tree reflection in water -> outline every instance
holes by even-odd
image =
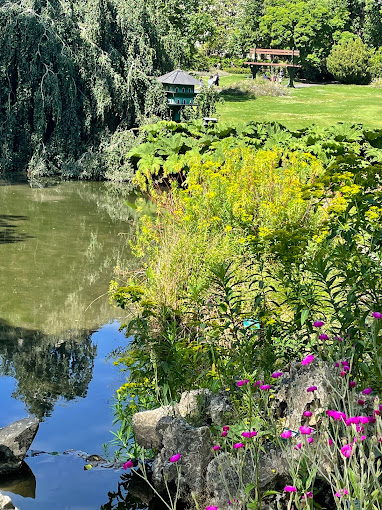
[[[17,385],[12,397],[24,402],[29,413],[33,414],[41,419],[51,414],[57,401],[61,398],[67,401],[86,396],[89,384],[92,378],[95,357],[97,352],[97,346],[92,343],[90,331],[70,332],[57,336],[47,336],[38,331],[11,327],[4,321],[0,320],[0,375],[11,376],[16,379]]]

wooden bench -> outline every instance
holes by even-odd
[[[251,71],[253,80],[255,78],[259,67],[282,67],[287,68],[289,77],[289,82],[287,87],[294,87],[294,82],[295,70],[302,67],[298,64],[294,64],[294,57],[300,57],[300,51],[294,49],[290,50],[280,49],[251,48],[250,53],[253,59],[252,61],[245,62],[245,64],[250,66]],[[272,56],[286,56],[291,57],[292,63],[283,63],[273,62]],[[261,62],[257,61],[258,56],[265,55],[270,56],[271,62]]]

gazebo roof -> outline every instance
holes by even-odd
[[[170,72],[158,78],[159,82],[166,84],[181,85],[199,85],[199,81],[187,73],[179,69]]]

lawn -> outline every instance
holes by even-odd
[[[328,126],[338,122],[360,123],[373,128],[382,128],[382,89],[365,86],[331,84],[291,89],[291,96],[275,97],[260,97],[255,99],[231,95],[222,93],[225,103],[218,106],[218,114],[221,121],[231,122],[256,120],[261,121],[277,121],[292,129],[301,128],[313,123],[322,126]],[[230,75],[221,77],[220,85],[225,86],[244,79],[243,75]]]

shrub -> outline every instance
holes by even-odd
[[[252,97],[269,96],[274,96],[272,97],[290,95],[289,90],[283,85],[273,81],[262,78],[258,78],[254,80],[249,80],[237,82],[233,84],[227,86],[222,89],[223,92],[230,95],[244,95]]]
[[[367,46],[366,46],[359,37],[351,40],[343,40],[338,45],[334,46],[327,59],[327,66],[328,70],[336,79],[342,83],[353,84],[366,84],[370,82],[371,76],[370,68],[371,62],[371,53]]]

